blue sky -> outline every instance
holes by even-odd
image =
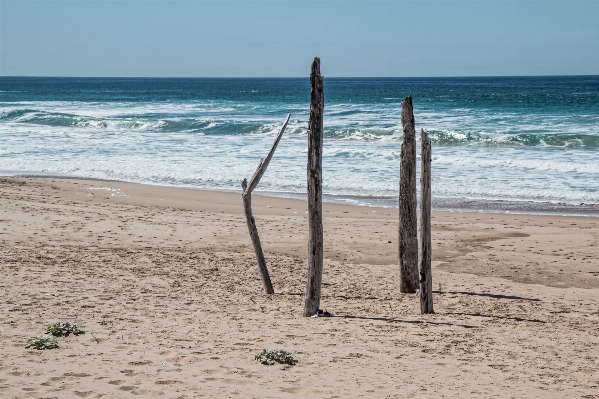
[[[118,1],[81,0],[75,1],[8,1],[0,0],[0,75],[69,76],[238,77],[286,77],[307,76],[312,57],[321,56],[323,76],[332,77],[375,76],[487,76],[513,75],[578,75],[599,74],[599,0],[537,1],[492,0],[386,1],[250,1],[160,1],[156,0]]]

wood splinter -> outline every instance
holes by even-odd
[[[253,244],[265,290],[267,294],[274,294],[274,289],[269,274],[257,229],[251,208],[251,194],[259,182],[265,172],[290,119],[290,114],[288,114],[283,125],[278,134],[270,151],[265,159],[261,159],[259,164],[249,183],[244,179],[241,184],[243,190],[242,197],[244,206],[244,210],[250,236]]]

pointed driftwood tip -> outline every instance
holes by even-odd
[[[320,59],[319,57],[315,57],[313,62],[312,65],[312,74],[315,74],[320,75]]]
[[[413,106],[412,105],[412,96],[410,96],[406,97],[403,101],[402,99],[402,106],[405,105]]]
[[[430,143],[429,137],[427,132],[423,129],[421,127],[421,139],[422,143]]]

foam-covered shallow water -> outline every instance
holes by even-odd
[[[323,183],[326,200],[367,205],[397,206],[400,149],[402,134],[400,118],[401,99],[412,94],[417,128],[427,129],[433,142],[432,180],[433,206],[439,209],[452,209],[518,212],[596,214],[599,200],[599,77],[374,79],[325,79],[325,126]],[[4,78],[0,79],[0,173],[73,176],[208,189],[238,190],[241,179],[251,176],[261,157],[265,156],[286,113],[292,113],[290,124],[257,191],[293,196],[305,194],[309,79],[128,79]]]

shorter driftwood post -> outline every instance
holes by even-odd
[[[420,231],[421,247],[419,269],[419,289],[421,314],[434,313],[433,307],[432,284],[432,269],[431,265],[432,255],[431,230],[431,144],[427,134],[422,128],[421,133],[421,175],[420,179],[421,187],[421,222]]]
[[[415,127],[411,95],[402,101],[401,121],[403,126],[403,142],[401,148],[399,197],[399,257],[400,279],[400,293],[415,293],[418,285],[418,240],[417,223],[416,168],[416,150]]]
[[[323,78],[320,73],[320,60],[317,56],[312,63],[310,76],[311,88],[311,99],[309,123],[307,178],[308,204],[309,242],[308,247],[308,269],[305,299],[304,316],[309,317],[315,314],[320,306],[323,265],[323,235],[322,212],[322,160],[324,95]]]
[[[243,190],[242,196],[245,214],[249,232],[254,248],[263,282],[265,290],[267,294],[274,294],[274,289],[270,277],[262,249],[260,240],[254,218],[252,214],[251,205],[251,193],[258,184],[261,178],[265,172],[277,146],[284,132],[290,118],[290,114],[288,114],[284,123],[278,134],[272,147],[266,158],[261,161],[250,181],[248,185],[247,179],[243,180],[241,185]]]

